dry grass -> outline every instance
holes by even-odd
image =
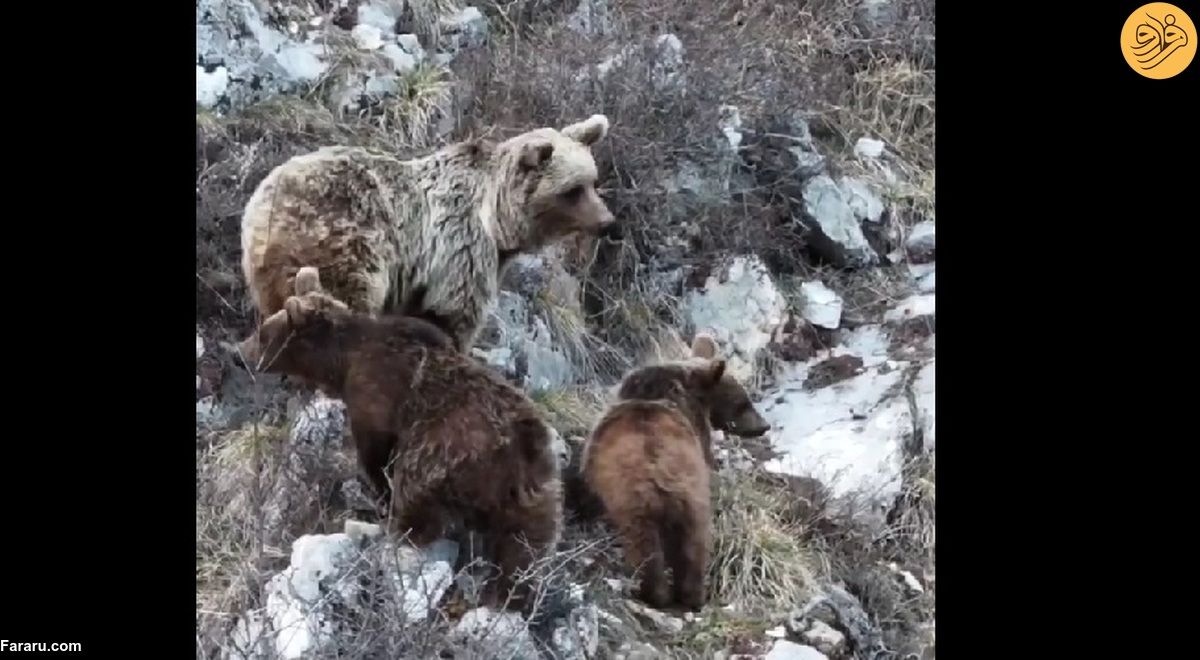
[[[270,471],[267,465],[280,452],[288,432],[282,427],[252,427],[234,431],[197,452],[197,618],[201,636],[223,637],[226,627],[233,623],[234,615],[252,604],[263,581],[263,572],[271,567],[277,568],[284,555],[277,549],[268,549],[264,543],[264,519],[261,504],[265,498],[263,473]],[[235,493],[242,496],[241,505],[231,505]]]
[[[816,587],[812,553],[804,542],[805,530],[793,516],[793,497],[786,491],[763,480],[753,471],[722,474],[717,484],[717,492],[713,502],[714,520],[714,545],[709,574],[711,596],[719,602],[733,605],[740,613],[762,615],[777,611],[785,612],[811,595]]]
[[[378,121],[380,128],[398,133],[406,144],[419,148],[431,147],[432,127],[443,117],[451,113],[452,91],[444,70],[431,64],[423,63],[401,78],[398,91],[390,98],[382,101]]]
[[[592,388],[579,387],[530,392],[531,397],[548,423],[564,436],[586,434],[603,411],[606,402],[605,392]]]

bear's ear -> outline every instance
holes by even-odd
[[[548,138],[540,137],[536,137],[529,140],[522,145],[519,160],[521,166],[526,170],[531,170],[536,169],[552,157],[554,149],[554,145]]]
[[[708,364],[700,369],[700,380],[704,387],[712,387],[718,384],[721,380],[724,374],[726,367],[726,362],[724,358],[711,359]]]
[[[318,268],[310,266],[306,266],[299,269],[294,280],[295,295],[300,296],[315,292],[321,291],[321,287]]]
[[[694,339],[691,348],[693,356],[708,359],[716,358],[717,348],[715,341],[712,336],[705,333],[698,333]]]
[[[600,141],[606,136],[609,129],[609,122],[606,116],[602,114],[595,114],[587,119],[568,126],[560,130],[563,135],[589,147]]]

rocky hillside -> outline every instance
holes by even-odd
[[[744,658],[934,658],[935,443],[934,13],[932,0],[500,0],[476,4],[438,0],[197,0],[197,654],[225,658],[371,657]],[[559,432],[569,499],[567,529],[558,555],[537,570],[546,579],[540,611],[529,620],[474,607],[469,547],[451,538],[417,550],[380,535],[356,475],[342,405],[245,372],[226,348],[255,322],[239,271],[239,213],[258,182],[284,159],[326,144],[368,145],[410,155],[475,134],[509,135],[538,126],[561,126],[597,112],[608,115],[612,132],[596,149],[603,196],[621,224],[618,235],[562,245],[516,262],[474,355],[528,390]],[[707,608],[687,617],[649,609],[634,602],[614,538],[572,476],[580,443],[620,375],[633,364],[678,356],[696,331],[713,333],[773,429],[759,440],[717,439],[720,470],[714,486],[715,534]]]

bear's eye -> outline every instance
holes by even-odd
[[[561,195],[565,200],[572,203],[578,201],[583,194],[584,190],[583,186],[577,186],[565,192]]]

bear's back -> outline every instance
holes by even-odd
[[[355,321],[362,326],[359,347],[346,389],[373,401],[388,400],[397,426],[424,423],[466,408],[475,409],[489,419],[523,419],[537,414],[531,401],[494,371],[456,350],[449,335],[442,328],[422,319],[404,316],[385,316],[376,318],[361,317]]]
[[[697,488],[706,485],[708,471],[700,439],[693,425],[678,407],[666,400],[634,400],[620,402],[610,407],[589,436],[581,462],[585,480],[591,489],[605,498],[618,497],[621,492],[647,492],[646,488],[663,493],[690,493]]]

